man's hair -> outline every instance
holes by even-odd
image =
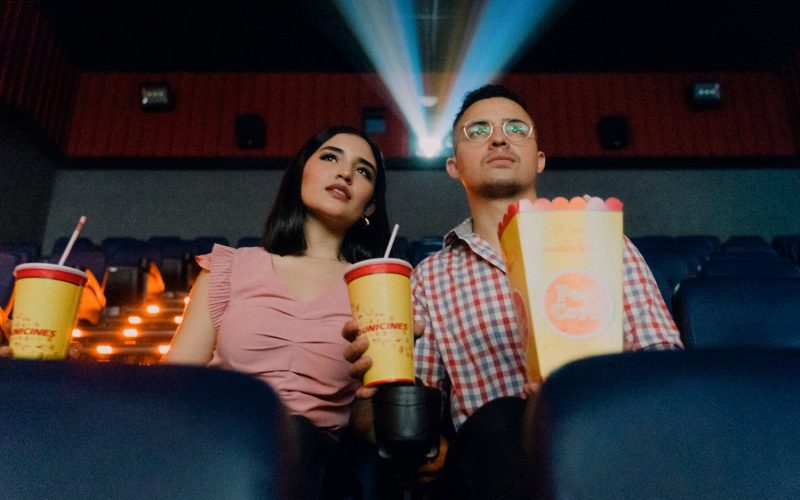
[[[481,100],[498,97],[506,98],[518,104],[527,112],[527,106],[524,100],[518,94],[504,86],[497,84],[487,84],[469,92],[465,96],[463,100],[462,105],[453,122],[453,130],[455,135],[455,128],[458,122],[468,108],[472,105]]]

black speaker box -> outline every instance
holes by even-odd
[[[620,115],[611,115],[600,118],[597,128],[601,146],[605,149],[611,150],[624,149],[629,145],[630,139],[630,129],[627,117]]]
[[[235,135],[237,144],[240,149],[261,149],[265,147],[266,139],[266,125],[262,116],[257,113],[250,113],[237,116],[235,124]]]

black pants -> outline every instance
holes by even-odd
[[[294,496],[303,500],[354,499],[358,500],[362,498],[361,487],[348,447],[334,439],[324,431],[316,427],[306,418],[299,416],[293,416],[299,445],[299,465],[302,470],[298,472],[301,477],[301,488]]]
[[[469,417],[456,434],[450,445],[446,459],[444,485],[447,498],[470,499],[493,499],[512,500],[521,498],[522,466],[524,456],[522,442],[522,422],[525,411],[526,400],[515,397],[507,397],[491,401],[479,409]]]

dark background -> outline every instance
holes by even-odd
[[[310,0],[275,1],[253,0],[212,1],[41,0],[37,1],[80,69],[116,71],[274,71],[359,72],[371,69],[330,1]],[[556,0],[553,21],[531,37],[527,49],[508,70],[512,72],[545,71],[627,71],[750,70],[779,68],[800,44],[800,3],[796,0]],[[418,30],[425,46],[435,50],[443,41],[435,25],[460,22],[447,17],[480,7],[482,2],[451,0],[423,0],[414,2]],[[514,2],[509,2],[508,16],[515,16]],[[429,62],[427,70],[442,70]]]

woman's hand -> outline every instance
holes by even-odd
[[[0,309],[0,345],[0,357],[11,357],[12,353],[11,352],[10,346],[4,344],[4,341],[9,338],[12,326],[12,320],[10,320],[2,309]]]
[[[368,356],[364,355],[369,345],[369,341],[367,335],[358,335],[358,323],[354,320],[350,320],[344,324],[342,331],[342,336],[351,343],[345,349],[343,353],[344,358],[351,363],[350,375],[357,380],[363,380],[363,376],[372,365],[372,359]],[[364,399],[371,398],[377,392],[377,388],[371,388],[362,386],[356,391],[356,397]],[[424,321],[416,321],[414,324],[414,337],[419,338],[424,332]]]
[[[367,335],[358,336],[358,323],[354,320],[350,320],[344,324],[342,331],[342,336],[350,342],[343,352],[344,358],[351,363],[350,376],[360,381],[363,380],[363,376],[372,365],[372,361],[370,357],[364,355],[367,349],[369,343]],[[363,399],[371,398],[377,392],[377,388],[369,388],[362,385],[356,392],[356,397]]]

